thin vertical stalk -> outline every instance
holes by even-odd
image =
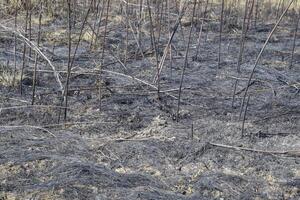
[[[99,6],[101,1],[99,0],[98,0],[97,4],[96,4],[96,0],[94,0],[94,4],[95,4],[97,5],[93,5],[97,8],[93,8],[96,9],[96,13],[95,17],[96,19],[93,25],[93,30],[96,30],[96,26],[99,13]],[[93,31],[91,35],[90,45],[90,49],[92,49],[94,38],[95,33]]]
[[[195,10],[196,10],[197,0],[194,0],[193,7],[193,9],[191,23],[189,34],[188,41],[185,54],[184,66],[183,66],[182,70],[180,83],[178,95],[177,113],[176,121],[177,120],[178,122],[179,118],[179,114],[181,99],[182,88],[184,76],[185,70],[188,64],[188,56],[191,40],[192,32],[194,24]]]
[[[22,81],[23,77],[24,69],[26,65],[26,51],[27,45],[25,41],[24,41],[22,61],[21,75],[20,80],[20,92],[21,96],[23,94],[23,90]],[[28,3],[29,1],[27,0],[25,3],[26,14],[25,23],[25,37],[27,37],[28,27],[28,22],[29,14]]]
[[[165,48],[164,51],[162,58],[160,60],[159,66],[159,70],[155,77],[153,82],[156,83],[158,81],[158,77],[159,77],[161,72],[164,65],[165,60],[169,50],[171,43],[180,24],[180,22],[185,12],[186,8],[186,3],[182,8],[180,12],[179,11],[179,15],[175,24],[173,28],[173,31],[170,37],[169,38],[168,43],[167,43]]]
[[[204,23],[204,19],[207,17],[206,12],[207,12],[207,8],[208,0],[207,0],[204,7],[203,17],[202,15],[203,19],[201,20],[201,24],[198,36],[198,38],[196,50],[196,54],[195,56],[197,60],[198,57],[198,53],[199,55],[201,41],[203,28]]]
[[[163,12],[164,6],[163,6],[164,4],[162,0],[161,3],[161,8],[157,10],[160,12],[158,13],[159,17],[158,24],[158,33],[157,42],[159,45],[161,34],[162,22]]]
[[[105,20],[105,24],[103,40],[102,47],[102,53],[101,60],[99,72],[99,87],[98,92],[99,104],[99,108],[101,111],[102,103],[101,97],[102,93],[102,86],[101,82],[102,76],[101,78],[103,65],[104,64],[104,60],[105,56],[104,57],[106,45],[107,28],[108,22],[108,17],[110,4],[110,0],[107,0],[106,15]]]
[[[256,1],[255,7],[255,11],[254,26],[256,30],[257,26],[257,22],[258,18],[259,14],[258,16],[259,8],[259,2],[261,1],[257,0]]]
[[[170,12],[171,14],[170,5],[170,0],[167,0],[167,9],[168,17],[167,15],[168,19],[168,36],[170,39],[171,35],[171,19]],[[169,49],[169,53],[170,65],[170,76],[172,79],[173,63],[172,48],[172,41],[171,41]]]
[[[75,59],[78,48],[82,37],[84,28],[88,18],[90,11],[92,7],[92,0],[90,0],[90,4],[86,13],[84,20],[80,29],[79,38],[77,42],[74,51],[72,59],[71,56],[71,30],[72,26],[71,25],[71,21],[69,24],[69,52],[68,59],[71,59],[69,60],[68,61],[68,65],[67,80],[65,88],[65,106],[64,110],[65,116],[65,120],[66,122],[68,104],[67,103],[67,99],[69,87],[69,82],[71,74],[71,72]],[[72,13],[71,12],[71,7],[70,9],[69,4],[68,2],[69,13]],[[71,17],[70,14],[68,15],[70,18],[68,19],[71,19]]]
[[[247,25],[246,32],[250,29],[252,16],[253,12],[254,5],[255,1],[254,3],[255,0],[252,0],[251,6],[249,12],[248,16]]]
[[[125,24],[126,28],[126,34],[125,45],[124,62],[125,68],[127,65],[128,48],[129,36],[129,19],[127,19],[125,23],[126,25]],[[127,0],[126,4],[125,13],[128,13],[128,8],[129,4]],[[124,16],[127,18],[129,18],[129,16],[127,15]]]
[[[131,31],[133,35],[135,41],[137,45],[138,49],[139,50],[142,57],[142,58],[146,58],[145,57],[142,47],[141,47],[137,37],[136,37],[134,29],[130,21],[130,19],[125,9],[125,14],[128,20],[128,24]]]
[[[96,33],[94,37],[95,37],[94,40],[94,45],[98,44],[97,43],[100,30],[100,29],[102,22],[102,17],[105,9],[105,5],[107,1],[105,0],[104,0],[102,4],[102,7],[100,12],[100,16],[99,17],[95,16],[97,17],[95,18],[99,18],[98,23],[97,29]],[[92,44],[91,42],[91,46],[92,48]],[[98,1],[101,2],[101,1],[102,0]]]
[[[149,12],[150,24],[151,33],[150,34],[153,42],[154,48],[154,52],[156,59],[156,64],[157,74],[159,71],[159,64],[157,44],[154,32],[152,16],[151,9],[150,5],[149,0],[147,0],[148,12]],[[160,79],[158,76],[157,87],[157,91],[158,99],[160,99]]]
[[[245,40],[246,36],[246,20],[248,13],[248,8],[249,0],[246,0],[244,14],[243,22],[242,27],[242,31],[240,39],[240,45],[238,59],[237,66],[237,70],[238,74],[240,72],[240,68],[242,61],[244,49]]]
[[[107,29],[108,21],[108,17],[110,4],[110,0],[107,0],[106,14],[105,19],[104,35],[103,36],[102,46],[101,61],[101,67],[104,63],[104,57],[106,45]]]
[[[28,32],[29,36],[27,37],[29,37],[29,41],[33,40],[32,39],[32,21],[31,23],[32,19],[31,21],[32,17],[32,6],[33,8],[31,0],[29,0],[29,19],[28,23],[29,25]],[[29,48],[29,58],[31,58],[31,52],[32,52],[31,48]]]
[[[260,52],[257,57],[253,68],[250,75],[249,76],[246,89],[244,94],[243,99],[241,106],[239,118],[241,118],[242,112],[244,107],[246,96],[247,96],[250,85],[252,79],[256,68],[264,51],[266,47],[269,42],[269,41],[272,36],[285,15],[294,1],[295,0],[291,0],[286,8],[279,18],[271,31],[268,36]]]
[[[280,11],[281,11],[282,5],[284,0],[279,0],[276,11],[276,19],[278,19]]]
[[[297,18],[299,19],[296,19],[295,28],[293,39],[293,45],[291,55],[291,59],[289,69],[292,69],[294,60],[294,56],[296,44],[297,37],[299,24],[300,18],[300,13],[298,13],[298,17]]]
[[[14,35],[14,64],[13,79],[13,86],[15,86],[15,82],[17,67],[16,60],[17,60],[16,56],[17,52],[17,37],[15,32]],[[16,31],[17,29],[17,24],[18,8],[18,0],[15,5],[14,21],[14,27]]]
[[[69,82],[71,71],[71,50],[72,46],[71,35],[72,28],[71,11],[71,0],[67,0],[68,10],[68,62],[67,77],[66,84],[64,92],[64,100],[65,104],[64,113],[64,121],[68,120],[67,119],[67,115],[68,99],[68,94]]]
[[[218,68],[220,68],[221,60],[221,51],[222,35],[223,30],[224,12],[224,1],[226,0],[222,0],[221,11],[220,25],[219,36],[219,45],[218,60]]]
[[[242,125],[241,136],[244,137],[245,127],[245,123],[248,109],[250,98],[250,94],[247,99],[247,101],[243,117]]]
[[[36,83],[37,73],[37,69],[38,55],[36,51],[35,56],[35,61],[34,68],[33,79],[32,83],[33,87],[32,100],[31,104],[34,105],[36,89]],[[40,7],[39,18],[38,31],[37,46],[39,49],[40,44],[41,32],[41,24],[42,16],[43,2],[40,0]]]
[[[93,0],[90,0],[90,4],[86,13],[80,29],[79,37],[77,42],[75,48],[72,58],[70,68],[72,69],[75,59],[78,48],[82,38],[83,33],[86,23],[88,19],[89,14],[92,8],[93,3],[92,5]]]
[[[141,43],[142,38],[141,29],[142,20],[143,4],[143,0],[138,0],[140,1],[139,6],[139,14],[138,18],[137,31],[137,35],[138,41],[140,46],[142,47],[142,41]]]
[[[206,2],[204,10],[205,10],[204,15],[206,19],[207,16],[207,12],[209,5],[209,0],[206,0]],[[207,41],[208,37],[208,31],[206,31],[205,38],[205,43]]]

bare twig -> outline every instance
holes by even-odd
[[[0,129],[29,129],[27,128],[32,129],[36,129],[44,131],[50,134],[51,136],[56,137],[55,134],[54,134],[47,129],[39,126],[25,125],[18,125],[14,126],[0,126]]]
[[[299,157],[300,155],[300,150],[296,150],[280,151],[269,151],[254,149],[242,147],[233,146],[221,144],[213,143],[209,142],[208,144],[212,146],[219,147],[223,148],[230,149],[238,151],[246,151],[258,153],[269,154],[276,154],[292,156]]]
[[[180,22],[185,13],[186,7],[186,0],[184,2],[184,6],[182,8],[175,24],[173,28],[173,31],[169,38],[168,42],[164,50],[164,52],[159,64],[158,72],[156,74],[153,82],[156,83],[157,83],[159,77],[161,72],[164,65],[165,60],[167,55],[168,54],[171,43],[180,24]]]
[[[269,34],[268,37],[265,42],[260,52],[257,57],[253,68],[249,77],[246,89],[244,94],[239,117],[241,117],[245,102],[246,97],[249,89],[250,84],[254,74],[256,67],[257,67],[261,57],[267,45],[273,34],[277,28],[279,24],[287,12],[294,1],[295,0],[291,0],[290,2],[283,13],[282,14],[274,26],[272,30]]]
[[[180,104],[182,88],[183,83],[184,75],[186,68],[188,65],[188,55],[191,41],[191,37],[194,24],[195,11],[197,3],[197,2],[198,1],[194,0],[193,6],[193,10],[191,22],[191,25],[189,33],[188,41],[185,54],[184,66],[183,66],[182,70],[180,83],[178,95],[177,114],[177,121],[179,120],[179,116]]]

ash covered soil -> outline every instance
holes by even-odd
[[[101,50],[90,50],[86,40],[80,43],[70,81],[68,117],[67,123],[63,124],[63,109],[59,124],[58,117],[61,95],[51,69],[43,59],[39,59],[39,66],[36,104],[30,107],[32,90],[31,79],[34,60],[30,61],[25,70],[26,77],[23,81],[23,96],[17,88],[1,86],[0,133],[0,199],[179,199],[300,199],[300,193],[300,100],[299,96],[300,70],[299,60],[300,56],[299,41],[297,41],[293,67],[289,68],[294,29],[286,23],[281,24],[269,44],[256,70],[249,92],[251,96],[247,112],[244,136],[241,135],[242,122],[239,118],[240,106],[249,75],[253,67],[255,59],[274,24],[260,25],[249,30],[245,47],[245,56],[240,75],[236,71],[237,56],[239,49],[239,34],[226,28],[222,41],[221,67],[218,67],[218,24],[212,27],[204,26],[199,55],[195,58],[198,30],[194,29],[192,43],[184,78],[179,122],[175,120],[176,115],[178,90],[182,68],[184,63],[185,45],[180,32],[188,32],[189,27],[184,27],[175,35],[172,65],[167,57],[161,76],[161,99],[157,98],[156,90],[143,82],[152,83],[156,72],[155,55],[149,50],[150,42],[149,35],[144,35],[144,59],[139,52],[132,34],[129,43],[129,58],[125,69],[118,61],[118,51],[123,48],[126,32],[112,23],[109,24],[109,31],[103,71],[100,78],[98,65],[101,61]],[[54,51],[48,41],[42,41],[43,50],[60,72],[60,77],[64,84],[66,78],[67,46],[56,41]],[[13,44],[13,40],[8,38],[2,38],[0,56],[3,66],[7,59],[13,59],[13,45],[8,49],[4,49],[7,43]],[[238,79],[236,99],[232,107],[232,98],[234,83]],[[167,43],[167,36],[161,36],[161,44]],[[22,56],[18,55],[17,62],[21,66]],[[45,31],[51,32],[53,28],[50,24]],[[99,95],[99,84],[102,90]],[[223,148],[217,145],[228,145]],[[166,46],[160,46],[160,51]],[[237,28],[238,33],[242,30]]]

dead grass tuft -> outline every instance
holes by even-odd
[[[15,73],[15,76],[13,71],[9,69],[3,69],[3,67],[0,67],[1,68],[0,71],[0,86],[11,87],[16,87],[21,81],[21,74],[18,72]],[[24,78],[25,78],[24,74],[23,77]]]

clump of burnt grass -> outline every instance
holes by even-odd
[[[13,70],[7,66],[3,65],[0,64],[0,86],[9,87],[16,87],[20,84],[21,80],[21,74],[18,72]],[[25,78],[24,76],[23,74],[23,78]]]

